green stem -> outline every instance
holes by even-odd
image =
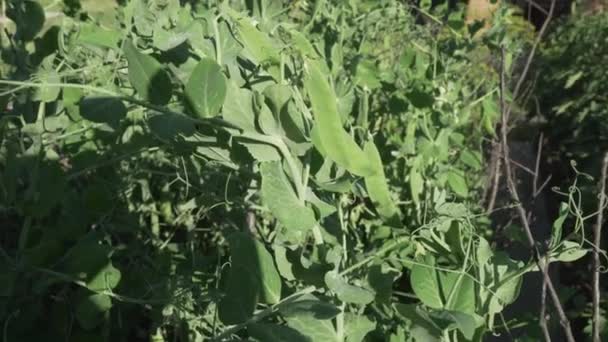
[[[229,337],[243,328],[248,325],[259,321],[275,313],[283,306],[292,302],[298,298],[306,294],[310,294],[317,289],[313,286],[309,286],[286,297],[278,303],[271,306],[261,311],[250,318],[244,322],[233,326],[225,330],[218,336],[212,339],[212,341],[221,341]]]
[[[213,25],[216,47],[216,60],[219,65],[222,65],[222,49],[220,35],[218,25],[218,21],[221,17],[221,14],[214,18]]]
[[[386,245],[380,249],[364,259],[340,272],[339,275],[343,276],[356,270],[364,266],[372,261],[377,258],[390,251],[400,245],[404,243],[409,242],[411,238],[408,236],[403,236],[398,238],[393,242]]]

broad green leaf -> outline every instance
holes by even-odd
[[[282,277],[289,281],[292,280],[296,280],[292,270],[292,266],[291,262],[287,259],[287,251],[285,247],[277,245],[275,245],[274,250],[275,262],[277,266],[277,269]]]
[[[172,87],[171,80],[161,64],[152,56],[140,53],[130,40],[124,41],[124,53],[128,62],[128,75],[132,86],[143,99],[157,105],[163,105],[168,103],[172,95]]]
[[[42,85],[42,87],[38,88],[35,92],[33,96],[33,100],[37,101],[46,102],[50,102],[55,101],[58,97],[60,93],[61,88],[57,86],[51,86],[47,84],[57,84],[61,82],[61,78],[57,72],[53,70],[42,70],[35,76]]]
[[[389,303],[392,296],[393,290],[393,284],[397,278],[401,274],[389,268],[391,267],[384,267],[384,265],[372,265],[369,269],[367,276],[367,281],[376,294],[376,302],[382,302]]]
[[[270,38],[267,33],[260,31],[254,24],[250,18],[242,17],[238,14],[231,13],[236,18],[236,26],[240,40],[245,47],[245,51],[248,57],[252,58],[254,62],[265,65],[269,73],[277,80],[280,78],[280,70],[278,66],[281,58],[279,54],[280,48],[277,43]]]
[[[123,102],[119,98],[113,97],[85,97],[80,101],[79,110],[80,115],[87,120],[98,123],[107,123],[113,126],[118,125],[121,119],[125,117],[127,113],[127,109]]]
[[[311,339],[303,335],[296,330],[287,326],[267,323],[255,323],[247,326],[247,330],[250,336],[261,342],[287,342],[285,341],[294,342],[313,342]]]
[[[474,170],[480,170],[482,167],[482,159],[480,154],[475,151],[472,151],[467,149],[467,150],[462,151],[460,155],[460,160],[465,164],[470,167]]]
[[[444,300],[441,295],[441,290],[437,274],[432,265],[422,265],[414,264],[411,269],[410,282],[414,292],[424,305],[430,307],[439,309],[444,307]]]
[[[109,296],[102,294],[96,294],[92,293],[79,300],[76,306],[75,313],[76,318],[81,327],[86,330],[92,330],[104,321],[106,314],[112,307],[111,299]]]
[[[308,338],[310,341],[339,342],[337,334],[331,321],[329,320],[320,320],[308,315],[300,315],[296,316],[290,316],[285,318],[289,326]]]
[[[362,342],[367,334],[372,331],[376,328],[376,323],[370,320],[368,317],[360,315],[350,313],[345,315],[345,322],[346,342]]]
[[[330,303],[321,301],[312,296],[303,296],[303,298],[291,303],[285,305],[280,308],[280,312],[286,317],[308,316],[317,320],[330,320],[337,316],[341,311],[334,305]]]
[[[366,60],[368,59],[358,62],[356,68],[356,74],[355,78],[357,85],[372,90],[380,87],[381,85],[380,79],[376,76],[380,73],[373,60]]]
[[[260,291],[260,300],[269,304],[274,304],[279,302],[281,298],[281,280],[274,264],[273,258],[264,245],[250,236],[244,233],[237,233],[229,236],[229,241],[233,267],[240,267],[252,275],[253,279],[258,282]]]
[[[191,75],[185,89],[185,94],[196,115],[201,118],[206,118],[215,116],[219,113],[221,108],[225,101],[227,88],[226,79],[220,67],[213,59],[204,57],[198,64]]]
[[[435,100],[432,94],[416,89],[406,95],[408,99],[413,106],[417,108],[429,108],[433,105]]]
[[[80,27],[77,38],[77,42],[81,44],[96,46],[113,49],[117,49],[121,38],[121,33],[118,31],[110,30],[93,24],[83,23]]]
[[[233,61],[243,48],[242,46],[234,36],[227,22],[221,22],[219,25],[220,40],[222,56],[222,62],[227,63]]]
[[[438,342],[442,340],[442,332],[431,320],[426,312],[414,304],[395,304],[394,306],[397,314],[411,323],[409,334],[413,337],[416,342]]]
[[[189,118],[183,115],[160,113],[149,117],[148,124],[152,132],[162,140],[173,140],[180,136],[192,136],[196,131],[195,123]]]
[[[468,276],[464,274],[443,272],[438,272],[440,283],[445,299],[445,304],[444,306],[446,309],[458,311],[469,314],[475,314],[476,299],[475,285],[472,279]]]
[[[227,285],[225,291],[225,295],[218,305],[218,315],[220,320],[225,324],[238,324],[243,322],[250,318],[253,314],[256,306],[259,300],[260,288],[259,282],[252,272],[243,265],[234,264],[230,269],[227,278]]]
[[[327,272],[325,276],[325,282],[328,288],[335,293],[341,301],[349,303],[362,304],[367,304],[373,301],[375,295],[373,292],[365,288],[349,284],[344,277],[340,276],[334,271],[330,272]]]
[[[551,252],[551,261],[572,262],[577,260],[583,257],[587,254],[588,250],[581,247],[577,242],[567,240],[562,242],[556,250]]]
[[[550,247],[553,248],[557,246],[561,241],[562,234],[563,228],[563,224],[567,218],[569,214],[569,207],[567,203],[561,203],[560,205],[558,218],[555,220],[552,226],[552,230]]]
[[[262,177],[261,194],[264,204],[269,207],[271,211],[278,221],[288,229],[298,232],[304,236],[316,223],[314,212],[299,200],[291,184],[288,180],[283,170],[280,162],[268,162],[260,164],[260,170]]]
[[[326,156],[355,175],[364,176],[369,176],[374,174],[376,170],[369,162],[365,153],[347,133],[342,126],[342,121],[337,106],[335,93],[326,78],[319,61],[307,60],[304,83],[305,88],[309,95],[318,136],[322,145],[321,149],[325,151]]]
[[[449,171],[447,175],[447,180],[448,184],[453,191],[458,195],[462,197],[468,197],[468,187],[465,179],[463,175],[455,171]]]
[[[98,270],[92,278],[88,280],[87,284],[87,288],[93,291],[105,291],[110,290],[116,287],[120,281],[121,277],[121,272],[117,269],[108,261],[108,263]]]
[[[222,116],[224,120],[239,127],[245,131],[256,132],[255,119],[255,114],[253,108],[253,96],[251,91],[243,88],[239,88],[232,80],[228,82],[226,99],[228,99],[224,105],[222,112]]]
[[[178,32],[166,30],[161,27],[157,27],[154,31],[153,36],[153,43],[155,47],[162,51],[167,51],[172,49],[180,45],[186,41],[190,36],[190,32],[186,31]]]
[[[382,218],[392,223],[399,224],[400,219],[399,211],[392,198],[388,187],[387,180],[384,173],[382,161],[378,150],[373,141],[371,140],[365,144],[364,150],[370,163],[375,166],[376,170],[373,175],[365,177],[365,183],[367,191],[376,209]]]
[[[252,141],[244,139],[238,139],[239,143],[245,147],[249,153],[256,161],[263,162],[279,161],[282,159],[280,154],[278,150],[273,146],[268,144],[262,143],[256,141]]]
[[[16,22],[17,26],[16,37],[25,41],[32,41],[44,26],[45,20],[45,13],[41,4],[36,1],[25,0],[23,1],[12,3],[6,10],[6,16]]]
[[[457,311],[449,310],[444,310],[433,314],[432,313],[432,317],[453,322],[453,326],[460,330],[465,338],[470,341],[473,337],[477,328],[484,323],[484,319],[474,314],[469,314]]]
[[[120,278],[120,273],[111,265],[109,256],[111,251],[110,247],[102,244],[94,238],[96,236],[87,236],[68,251],[61,268],[62,272],[87,283],[87,286],[91,285],[95,290],[102,286],[105,291],[107,285],[116,285]]]
[[[296,30],[289,30],[292,40],[293,46],[299,50],[303,55],[304,57],[313,58],[318,58],[319,55],[313,45],[309,41],[304,34]]]
[[[470,214],[468,210],[464,204],[460,203],[442,203],[435,208],[437,214],[457,219],[466,217]]]

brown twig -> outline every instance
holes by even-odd
[[[606,181],[608,169],[608,153],[606,153],[603,159],[599,189],[600,190],[599,197],[598,211],[597,215],[596,224],[594,228],[593,274],[593,299],[592,297],[593,305],[593,342],[600,342],[600,262],[599,253],[601,242],[601,230],[603,222],[603,214],[606,203]]]
[[[492,149],[491,164],[491,175],[492,183],[488,203],[486,210],[487,213],[491,213],[494,209],[496,201],[499,186],[500,182],[501,159],[500,154],[501,156],[500,144],[496,143]]]
[[[546,342],[551,342],[551,338],[547,323],[546,314],[546,299],[547,285],[546,278],[543,278],[543,283],[541,295],[541,307],[539,317],[539,324],[543,333]],[[546,268],[548,268],[548,262],[546,262]]]
[[[561,304],[559,297],[547,270],[545,268],[545,262],[542,257],[532,233],[527,214],[520,199],[510,163],[508,140],[508,122],[511,106],[507,108],[505,96],[506,82],[504,63],[505,48],[503,47],[501,51],[500,93],[501,125],[501,138],[505,175],[507,187],[517,210],[521,223],[523,227],[532,256],[538,268],[543,274],[543,280],[547,285],[554,307],[557,312],[568,342],[575,342],[570,323]],[[526,69],[527,70],[531,61],[535,48],[528,58]],[[525,77],[525,73],[519,78],[518,86]],[[553,11],[555,0],[553,0],[550,13]],[[546,28],[546,21],[543,28]],[[541,28],[541,33],[544,32]]]

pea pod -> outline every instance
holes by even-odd
[[[372,164],[370,163],[366,154],[356,143],[352,137],[343,128],[341,119],[338,111],[335,92],[325,77],[324,68],[320,61],[308,59],[306,63],[304,86],[309,96],[318,137],[318,139],[313,140],[317,148],[324,151],[327,157],[353,174],[364,177],[373,175],[376,171]]]

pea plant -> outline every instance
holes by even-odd
[[[502,311],[518,297],[524,273],[538,271],[535,262],[516,261],[492,246],[488,217],[481,207],[484,178],[483,138],[494,136],[499,117],[497,75],[491,67],[479,68],[479,48],[490,52],[495,46],[473,39],[459,12],[450,13],[421,8],[437,25],[417,25],[413,9],[399,1],[252,1],[182,2],[175,0],[130,0],[117,9],[114,20],[64,16],[58,24],[45,25],[44,7],[34,0],[8,0],[7,14],[13,25],[2,36],[0,143],[0,222],[2,226],[0,313],[5,341],[24,341],[54,338],[73,341],[140,340],[169,341],[480,341],[489,333],[507,333],[513,323],[503,320]],[[551,261],[572,261],[586,255],[580,242],[561,238],[561,226],[569,213],[565,209],[555,224],[548,255]]]

